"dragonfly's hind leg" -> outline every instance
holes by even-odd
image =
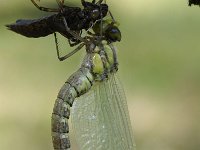
[[[59,12],[60,10],[59,9],[49,8],[39,6],[35,1],[36,0],[31,0],[31,1],[39,10],[49,12]]]
[[[62,61],[70,57],[74,54],[80,50],[81,50],[81,48],[86,44],[83,43],[81,44],[75,49],[64,56],[62,57],[59,56],[59,60]]]
[[[73,42],[69,39],[68,38],[68,42],[71,48],[72,47],[73,47],[81,43],[82,42],[78,40],[72,43]]]
[[[81,50],[81,48],[86,44],[84,43],[80,44],[78,47],[64,56],[61,57],[60,54],[60,50],[59,50],[57,38],[56,33],[54,33],[55,40],[56,46],[57,56],[60,61],[62,61],[68,58],[80,50]],[[80,43],[79,41],[78,45]]]

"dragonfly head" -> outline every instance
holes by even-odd
[[[106,30],[105,35],[108,39],[109,40],[112,42],[121,41],[121,33],[118,27],[114,25],[109,25],[108,29]]]
[[[121,41],[121,33],[118,27],[119,25],[118,23],[113,21],[114,20],[109,19],[105,20],[102,20],[102,24],[101,21],[97,21],[93,27],[93,31],[96,33],[94,34],[101,35],[101,31],[102,32],[102,36],[104,36],[107,41],[111,43],[113,42],[120,41]]]
[[[107,15],[108,9],[108,5],[106,4],[97,4],[89,2],[83,1],[82,2],[83,7],[84,5],[84,9],[83,12],[84,10],[84,15],[92,20],[96,20],[95,21],[99,19],[101,19],[101,17],[103,18]]]

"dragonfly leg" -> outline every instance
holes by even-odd
[[[103,1],[104,0],[99,0],[97,3],[97,5],[100,5]]]
[[[64,4],[64,0],[60,0],[60,2],[63,6]]]
[[[111,16],[113,23],[117,23],[116,22],[113,15],[112,14],[110,10],[109,11],[109,15]]]
[[[69,38],[68,40],[68,44],[69,42],[70,47],[73,47],[79,44],[80,43],[82,42],[80,41],[78,41],[78,40],[72,43],[72,42]]]
[[[56,0],[57,3],[62,13],[64,10],[63,9],[64,1],[65,0]]]
[[[81,41],[76,39],[75,40],[73,36],[72,38],[68,39],[68,44],[69,42],[70,47],[73,47],[81,43]],[[80,37],[82,33],[82,29],[79,34]],[[86,38],[85,36],[84,38]]]
[[[75,49],[64,56],[59,58],[60,61],[62,61],[70,57],[74,54],[80,50],[81,50],[81,48],[86,44],[84,43],[81,44]]]
[[[115,23],[116,22],[113,15],[112,14],[110,10],[108,11],[110,16],[111,16],[113,22]],[[106,0],[103,1],[106,3]]]
[[[90,31],[87,31],[87,35],[88,34],[92,36],[95,36],[95,34]]]
[[[71,34],[72,36],[78,40],[82,41],[80,42],[88,43],[88,41],[80,36],[80,35],[75,32],[71,30],[70,29],[67,24],[65,17],[63,17],[63,21],[67,32]]]
[[[62,61],[68,58],[80,50],[81,50],[81,48],[86,44],[84,43],[80,44],[78,47],[64,56],[63,55],[61,58],[60,53],[58,45],[58,42],[57,37],[55,32],[54,34],[56,46],[57,56],[60,61]]]
[[[52,8],[41,7],[34,1],[36,0],[31,0],[31,1],[39,10],[49,12],[59,12],[61,10]]]
[[[113,44],[111,42],[109,45],[113,53],[114,65],[115,66],[113,66],[115,70],[118,70],[118,63],[119,65],[117,58],[116,50]]]

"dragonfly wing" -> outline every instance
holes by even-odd
[[[72,109],[72,122],[74,129],[76,138],[80,147],[80,150],[135,150],[135,146],[132,131],[131,125],[128,112],[128,109],[124,92],[116,75],[112,74],[108,80],[100,83],[95,84],[91,90],[87,93],[76,99],[74,105]]]

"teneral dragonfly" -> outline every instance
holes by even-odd
[[[68,121],[70,114],[70,107],[72,107],[72,124],[73,124],[80,150],[135,150],[135,146],[132,131],[125,95],[119,81],[116,76],[116,73],[118,69],[118,63],[116,49],[111,42],[104,40],[109,37],[93,35],[87,37],[87,42],[82,43],[77,49],[81,49],[85,44],[86,48],[86,55],[80,68],[73,74],[69,78],[60,90],[55,103],[52,118],[52,134],[54,149],[69,150],[71,146],[68,133],[69,131]],[[111,36],[116,41],[121,39],[121,34],[116,30],[116,26],[113,22],[109,23],[106,21],[100,21],[104,28],[110,31]],[[102,35],[104,30],[101,29]]]

